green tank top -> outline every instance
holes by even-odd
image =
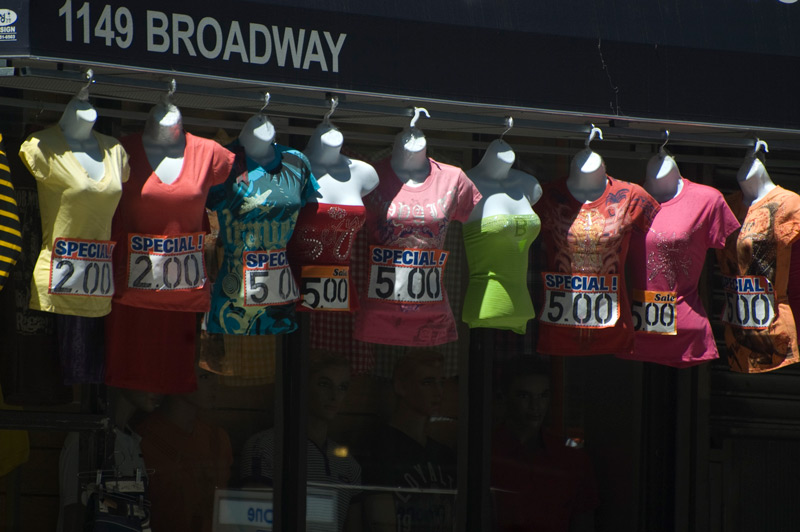
[[[524,215],[497,215],[464,223],[463,235],[469,270],[469,281],[462,313],[462,320],[472,328],[479,327],[511,330],[524,335],[527,321],[536,316],[527,285],[528,250],[540,231],[540,220],[536,213]]]

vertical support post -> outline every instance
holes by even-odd
[[[297,331],[283,337],[282,348],[276,360],[276,383],[275,426],[276,442],[275,440],[274,530],[302,532],[306,531],[306,469],[307,425],[308,343],[308,318],[304,313],[298,316],[300,325]]]
[[[485,329],[471,329],[470,334],[470,346],[468,359],[460,361],[459,413],[458,500],[459,500],[457,529],[469,532],[482,532],[492,529],[492,507],[490,495],[491,445],[492,356],[488,335],[491,333]]]

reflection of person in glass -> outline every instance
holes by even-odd
[[[173,532],[208,532],[212,531],[214,493],[216,488],[226,488],[229,481],[233,459],[230,440],[226,430],[206,420],[206,412],[215,406],[218,375],[203,370],[195,365],[197,388],[193,393],[167,395],[158,409],[143,420],[136,428],[142,438],[141,446],[144,459],[148,467],[154,471],[151,481],[151,521],[153,530],[169,530]]]
[[[591,464],[586,453],[576,447],[568,446],[544,426],[550,403],[550,380],[547,368],[533,356],[510,363],[503,373],[503,394],[505,417],[494,433],[492,445],[492,487],[498,532],[588,532],[594,530],[594,511],[598,504],[598,496]]]
[[[378,428],[365,450],[366,455],[363,460],[365,485],[400,488],[385,492],[369,492],[364,501],[366,529],[373,532],[436,532],[453,530],[454,518],[454,496],[440,491],[456,489],[455,455],[452,450],[429,437],[427,431],[429,420],[438,413],[443,401],[443,360],[440,354],[431,352],[412,352],[399,359],[395,368],[393,383],[397,402],[388,425]],[[438,493],[429,493],[424,490],[434,490]]]
[[[348,447],[339,444],[328,438],[329,425],[337,416],[344,404],[350,380],[350,363],[344,358],[323,352],[312,352],[309,367],[308,423],[307,428],[307,478],[309,486],[317,487],[321,484],[336,484],[337,518],[337,531],[360,531],[361,508],[357,498],[358,491],[355,487],[361,484],[361,468],[349,452]],[[253,435],[246,441],[242,452],[240,471],[242,487],[246,488],[269,487],[273,485],[275,434],[273,428]],[[316,524],[307,522],[307,530],[313,532]],[[355,488],[346,488],[341,485],[349,485]]]

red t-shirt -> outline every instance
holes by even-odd
[[[228,177],[235,155],[216,142],[186,133],[186,144],[182,168],[178,177],[170,184],[163,183],[150,167],[140,134],[129,135],[120,141],[130,157],[130,178],[124,186],[121,200],[114,219],[112,233],[117,244],[114,250],[115,302],[130,306],[166,310],[206,312],[210,304],[210,284],[207,280],[202,253],[203,238],[207,228],[205,204],[210,187],[223,182]]]
[[[589,456],[581,449],[568,447],[548,432],[543,432],[543,449],[531,449],[517,439],[502,425],[493,435],[491,484],[498,532],[568,532],[571,520],[578,515],[592,513],[599,505],[599,496],[593,469]]]
[[[542,222],[542,236],[546,254],[546,269],[544,273],[544,305],[538,315],[540,320],[538,347],[540,353],[556,355],[630,354],[633,350],[633,328],[630,306],[624,280],[624,269],[632,230],[647,232],[660,206],[641,186],[608,177],[606,189],[597,200],[581,204],[570,194],[564,179],[544,184],[542,199],[535,205]]]

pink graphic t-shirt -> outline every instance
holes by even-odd
[[[728,236],[740,226],[719,190],[683,179],[683,187],[675,197],[661,204],[661,208],[646,234],[633,233],[629,250],[629,262],[633,295],[632,308],[635,333],[635,349],[632,355],[620,354],[621,357],[682,368],[718,358],[718,352],[710,324],[697,289],[708,248],[723,248]]]
[[[414,187],[403,184],[392,169],[389,158],[375,165],[380,178],[380,185],[364,199],[367,215],[366,229],[368,249],[366,290],[360,299],[361,309],[356,315],[354,338],[364,342],[409,346],[433,346],[457,340],[456,323],[443,286],[447,253],[443,248],[448,225],[452,220],[464,222],[481,198],[477,188],[460,168],[429,159],[431,171],[422,185]]]

